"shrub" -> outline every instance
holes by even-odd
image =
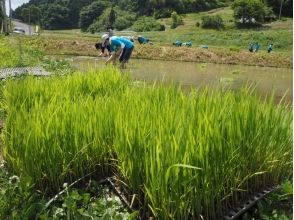
[[[153,17],[149,17],[143,16],[136,21],[132,27],[133,30],[138,32],[153,31],[163,31],[165,30],[165,26],[160,24],[160,23],[156,21]]]
[[[171,17],[171,11],[170,9],[162,8],[164,9],[155,10],[154,14],[152,15],[156,18],[154,19],[167,18]]]
[[[223,20],[220,15],[217,15],[213,16],[203,16],[202,19],[202,28],[206,28],[210,29],[208,28],[215,29],[220,29],[224,27]]]
[[[236,23],[242,25],[236,25],[241,27],[244,26],[252,27],[256,26],[256,24],[265,22],[267,16],[268,17],[273,17],[273,13],[272,9],[267,6],[263,1],[259,0],[237,0],[232,4],[232,8],[234,11],[234,18],[236,19]]]
[[[177,13],[178,12],[173,11],[175,12],[172,12],[171,16],[172,20],[171,28],[174,29],[180,25],[183,25],[184,23],[181,15],[180,17]]]
[[[97,1],[99,2],[94,2],[88,6],[86,6],[81,9],[80,16],[79,24],[81,28],[82,31],[86,31],[96,18],[100,16],[107,7],[109,4],[105,1]]]
[[[131,26],[135,20],[137,18],[136,17],[135,13],[127,11],[123,11],[117,7],[114,7],[113,10],[114,10],[116,14],[116,18],[114,24],[113,23],[113,28],[117,30],[122,30],[127,28]],[[94,23],[89,26],[88,31],[93,33],[97,31],[104,31],[111,25],[109,21],[109,18],[112,8],[107,8],[102,14]]]

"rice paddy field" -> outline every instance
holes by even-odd
[[[283,99],[277,102],[274,93],[264,99],[253,86],[244,86],[233,91],[224,86],[182,89],[181,85],[173,83],[134,81],[128,72],[113,68],[88,69],[82,72],[73,71],[68,62],[46,59],[44,54],[98,55],[93,46],[99,37],[95,35],[64,31],[50,31],[31,38],[14,36],[0,37],[0,68],[40,66],[55,74],[44,77],[22,76],[2,80],[0,84],[0,219],[153,219],[166,220],[173,219],[218,220],[265,189],[281,185],[288,192],[280,196],[275,194],[268,201],[287,203],[287,216],[271,210],[269,219],[293,219],[288,208],[293,206],[291,189],[293,177],[293,126],[292,103]],[[137,46],[133,56],[138,58],[179,60],[281,67],[292,68],[292,28],[292,20],[278,21],[261,30],[234,30],[230,21],[231,11],[226,9],[208,12],[222,15],[227,23],[227,29],[221,31],[203,30],[195,25],[201,15],[189,14],[184,17],[185,24],[176,30],[161,32],[141,33],[153,40],[154,45]],[[266,45],[273,39],[278,43],[273,54],[267,54],[265,50],[255,55],[247,52],[247,44],[254,40]],[[112,197],[112,193],[101,185],[110,179],[129,205],[128,211],[120,198]],[[178,39],[195,41],[194,48],[172,48],[171,42]],[[200,44],[209,44],[210,50],[198,48]],[[162,23],[169,25],[169,19],[161,19]]]
[[[214,89],[207,88],[201,90],[193,89],[189,92],[182,92],[180,85],[144,84],[134,84],[128,74],[123,74],[117,69],[110,67],[106,69],[41,78],[27,77],[7,80],[2,86],[1,107],[4,120],[4,128],[2,132],[3,143],[2,152],[8,168],[16,175],[26,179],[33,184],[34,188],[51,195],[57,194],[65,183],[70,183],[91,173],[92,178],[99,181],[109,177],[115,177],[116,182],[134,210],[138,210],[142,219],[153,217],[157,219],[204,219],[209,220],[220,219],[230,210],[265,188],[278,185],[287,180],[292,180],[292,108],[282,102],[274,103],[274,95],[265,100],[260,98],[253,88],[245,87],[238,91],[233,92],[224,88]]]

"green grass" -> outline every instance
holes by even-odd
[[[11,38],[6,38],[2,36],[0,36],[0,68],[17,67],[29,66],[33,66],[38,65],[41,61],[43,57],[43,53],[39,50],[38,49],[24,44],[22,39],[21,37]]]
[[[237,48],[240,50],[248,51],[249,44],[257,42],[261,45],[261,50],[266,50],[270,43],[274,43],[274,51],[287,53],[288,56],[292,56],[292,52],[293,44],[292,39],[293,19],[288,18],[283,21],[277,21],[267,24],[263,28],[247,29],[236,29],[234,22],[232,9],[228,6],[223,8],[215,9],[210,11],[183,15],[184,17],[184,25],[180,26],[175,29],[170,29],[171,20],[170,18],[164,19],[159,19],[159,22],[166,25],[167,29],[163,32],[144,32],[140,33],[126,32],[116,32],[117,35],[142,35],[148,37],[153,44],[164,45],[170,45],[177,40],[179,40],[183,42],[192,41],[194,47],[198,47],[201,45],[208,45],[211,50],[213,48],[223,50],[229,50],[229,48]],[[42,34],[47,37],[53,36],[62,39],[66,38],[73,39],[95,39],[99,40],[101,34],[82,33],[77,29],[73,30],[51,31],[46,31]],[[197,22],[201,23],[201,17],[207,15],[219,15],[224,19],[225,29],[218,31],[205,29],[195,26]]]
[[[115,174],[128,185],[129,194],[135,194],[135,201],[140,205],[142,213],[149,211],[158,219],[201,219],[215,219],[223,215],[227,210],[249,195],[257,192],[265,187],[275,185],[292,176],[292,114],[290,109],[283,105],[274,105],[272,96],[266,101],[262,101],[255,93],[248,89],[235,92],[231,92],[224,89],[199,91],[195,90],[188,94],[182,92],[178,86],[149,85],[133,86],[128,75],[122,75],[118,70],[109,68],[99,72],[77,73],[70,76],[54,77],[43,79],[27,78],[15,81],[9,80],[5,86],[3,103],[6,114],[3,151],[9,167],[17,174],[31,179],[40,190],[58,191],[64,182],[71,182],[93,171],[101,178]]]
[[[292,40],[292,19],[286,19],[286,21],[276,21],[264,28],[248,29],[236,29],[235,26],[233,16],[233,11],[227,7],[205,12],[189,14],[184,15],[184,21],[185,25],[179,27],[174,30],[172,29],[168,29],[164,32],[146,32],[141,34],[150,38],[150,40],[157,43],[166,44],[166,43],[171,44],[177,40],[180,40],[184,42],[188,41],[192,41],[195,46],[207,44],[211,47],[223,48],[238,47],[236,48],[247,50],[250,43],[258,42],[262,45],[261,49],[265,50],[271,42],[275,45],[273,46],[280,51],[285,51],[292,52],[293,43]],[[201,17],[206,15],[219,15],[223,18],[225,26],[224,30],[208,30],[195,26],[198,21],[201,25]],[[168,19],[161,19],[161,24],[168,24],[171,22],[169,17]]]

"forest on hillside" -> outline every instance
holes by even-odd
[[[165,30],[155,19],[162,18],[171,17],[172,13],[181,14],[205,11],[216,8],[227,6],[231,4],[234,0],[30,0],[29,2],[17,8],[13,13],[13,18],[19,19],[26,22],[38,24],[45,29],[65,29],[80,28],[84,31],[88,31],[92,32],[106,30],[109,26],[118,30],[122,30],[131,26],[137,21],[151,26],[145,30]],[[283,0],[282,15],[292,17],[293,4],[293,0]],[[280,0],[266,0],[266,4],[272,9],[275,14],[280,13]],[[248,0],[251,1],[262,1],[260,0]]]

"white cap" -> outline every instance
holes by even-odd
[[[109,35],[107,34],[103,34],[101,38],[102,45],[105,46],[105,42],[109,37]]]

